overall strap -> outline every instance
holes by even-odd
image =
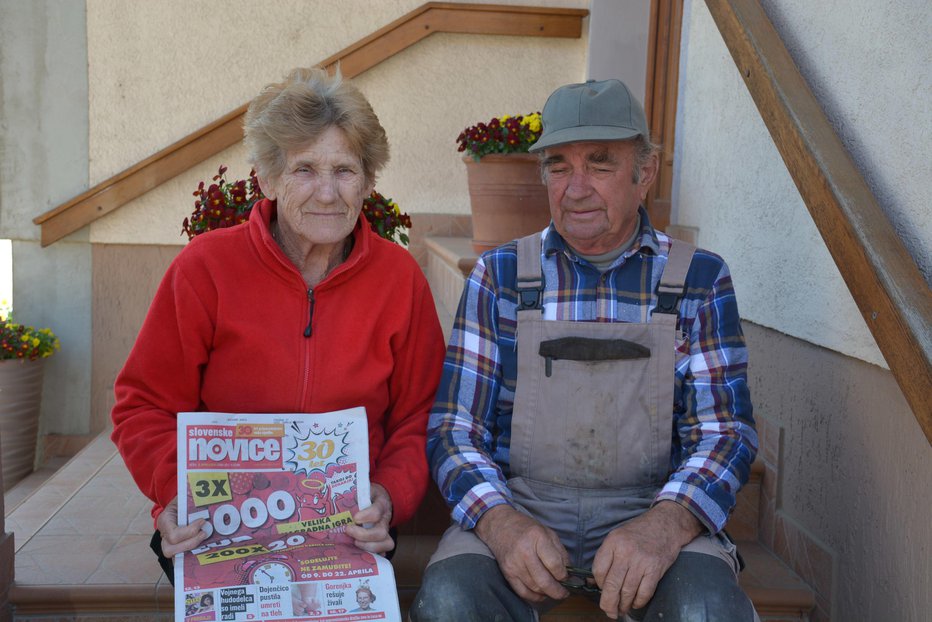
[[[696,247],[688,243],[671,238],[671,246],[666,264],[662,273],[657,289],[658,301],[653,313],[676,314],[680,299],[685,295],[685,279]]]
[[[535,310],[543,313],[542,298],[544,287],[541,260],[541,232],[521,238],[517,241],[517,268],[516,289],[518,296],[518,312]]]

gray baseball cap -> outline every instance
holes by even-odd
[[[534,152],[550,147],[578,141],[605,141],[630,139],[640,135],[648,137],[649,132],[643,108],[624,83],[616,79],[601,81],[590,81],[562,86],[551,94],[542,111],[542,135],[528,150]]]

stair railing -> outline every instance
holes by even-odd
[[[582,19],[588,15],[588,10],[504,5],[428,2],[318,64],[333,72],[338,64],[343,76],[349,78],[356,76],[434,33],[484,34],[573,38],[580,38],[582,31]],[[210,124],[194,132],[146,159],[102,182],[70,200],[35,218],[33,222],[41,227],[41,244],[44,248],[240,141],[243,137],[242,123],[248,105],[244,104]]]
[[[705,0],[708,7],[762,117],[824,241],[928,441],[932,444],[932,291],[894,229],[815,98],[758,0]]]

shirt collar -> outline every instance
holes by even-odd
[[[647,212],[643,206],[639,206],[638,210],[640,215],[640,232],[626,255],[643,250],[648,249],[655,255],[660,253],[660,244],[656,232],[650,222]],[[557,253],[564,253],[574,260],[579,259],[568,248],[566,242],[556,230],[552,222],[544,231],[543,250],[545,257],[550,257]]]

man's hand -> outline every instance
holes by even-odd
[[[602,589],[600,607],[609,618],[616,619],[633,608],[641,608],[647,604],[653,595],[659,581],[676,559],[682,547],[701,533],[703,529],[702,525],[688,509],[673,501],[662,501],[645,513],[627,522],[609,533],[596,553],[592,570],[597,583]]]
[[[206,520],[201,518],[186,526],[178,526],[178,501],[176,496],[163,510],[156,519],[156,526],[160,533],[162,538],[161,548],[164,556],[170,558],[176,554],[194,549],[207,537],[207,533],[201,529]]]
[[[568,554],[555,532],[508,505],[498,505],[485,512],[476,524],[475,533],[492,551],[502,572],[514,591],[522,598],[531,602],[541,602],[547,597],[560,600],[567,597],[569,593],[559,582],[567,577],[566,566],[569,560]]]
[[[346,526],[346,533],[354,539],[354,543],[358,548],[375,553],[383,553],[394,549],[394,543],[389,534],[389,527],[392,516],[393,508],[392,502],[389,494],[385,488],[374,482],[371,486],[371,504],[368,508],[359,511],[352,517],[355,524]],[[364,528],[364,524],[369,526]]]

